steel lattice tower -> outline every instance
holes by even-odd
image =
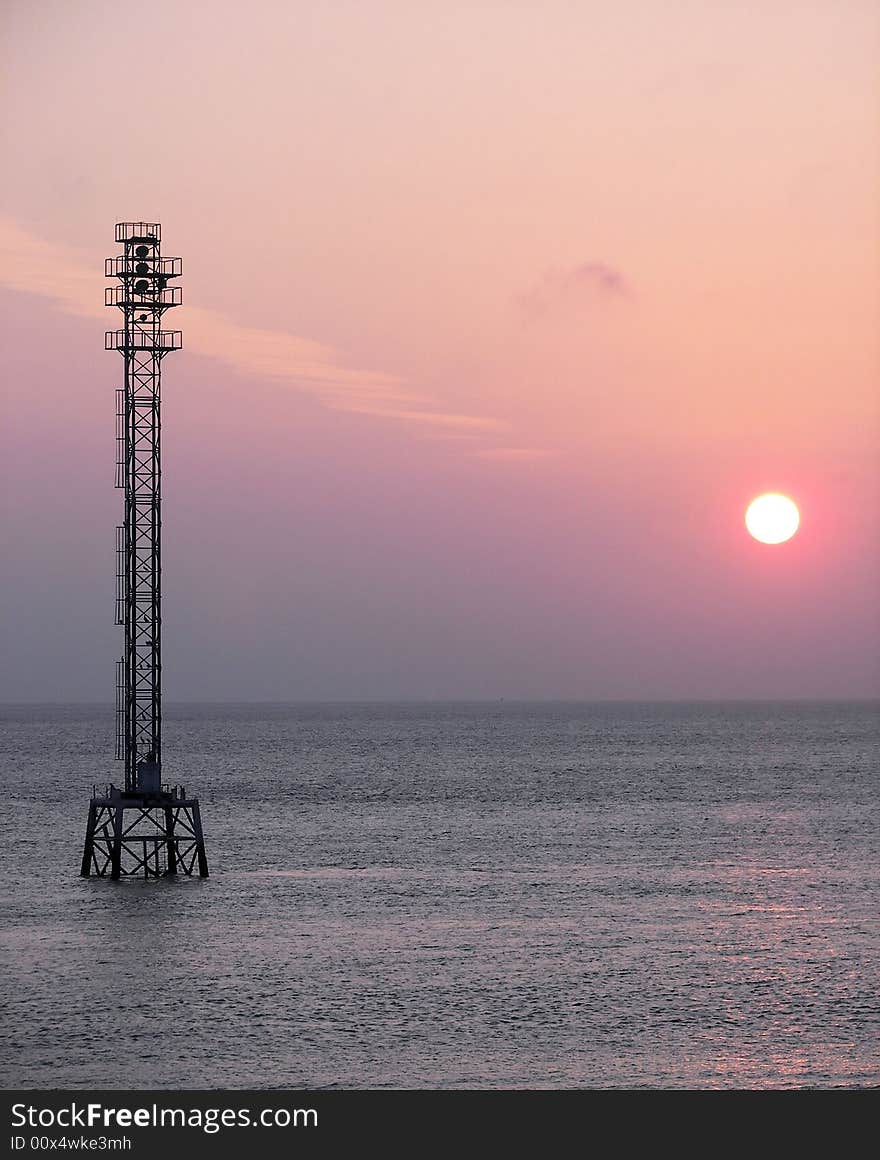
[[[105,332],[105,349],[120,351],[124,361],[124,386],[117,390],[117,450],[116,487],[124,489],[124,523],[117,527],[116,623],[124,627],[124,653],[117,665],[116,724],[116,758],[125,762],[124,790],[111,786],[93,791],[81,874],[165,876],[180,873],[208,875],[198,800],[162,782],[161,631],[161,534],[160,391],[163,356],[182,347],[182,332],[162,329],[165,312],[182,302],[181,288],[170,283],[182,275],[182,259],[161,256],[161,229],[158,223],[128,222],[116,224],[116,241],[123,246],[123,254],[106,260],[105,275],[117,281],[105,291],[105,304],[121,310],[123,327]],[[126,811],[136,811],[133,822],[126,822]]]

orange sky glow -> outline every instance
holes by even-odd
[[[0,695],[5,700],[109,700],[113,689],[113,409],[121,362],[103,351],[103,268],[117,219],[161,220],[165,252],[183,256],[183,353],[168,360],[164,385],[166,674],[171,699],[470,697],[867,697],[880,695],[880,468],[880,10],[863,0],[712,4],[691,0],[513,3],[188,3],[154,0],[147,36],[142,11],[99,0],[4,4],[6,89],[2,127],[7,172],[0,198],[0,295],[4,303],[3,516],[12,625]],[[789,494],[802,513],[798,535],[773,549],[752,540],[742,524],[746,505],[763,491]],[[122,79],[129,70],[145,100],[129,102]]]

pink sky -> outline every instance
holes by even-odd
[[[113,624],[114,400],[122,359],[103,351],[103,268],[117,219],[161,220],[166,253],[184,257],[183,351],[164,364],[166,695],[186,699],[465,697],[844,697],[880,695],[880,532],[877,443],[880,432],[880,13],[874,3],[845,0],[747,3],[659,0],[438,3],[153,2],[148,10],[96,0],[4,4],[7,88],[2,121],[7,174],[0,192],[0,294],[4,308],[2,473],[7,640],[0,698],[110,701],[118,639]],[[788,492],[801,507],[802,529],[788,545],[754,543],[742,525],[747,501],[767,489]]]

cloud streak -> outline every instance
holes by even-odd
[[[200,355],[220,360],[238,372],[288,384],[315,397],[328,408],[411,424],[414,428],[475,433],[500,431],[507,425],[495,418],[447,412],[434,406],[430,398],[412,390],[398,375],[346,366],[343,354],[326,344],[290,333],[242,326],[213,311],[189,306],[185,307],[186,348]],[[99,297],[99,272],[78,251],[49,243],[25,230],[14,221],[0,218],[0,283],[12,290],[48,297],[67,312],[82,317],[110,319]]]
[[[622,273],[613,267],[601,261],[587,261],[573,267],[561,269],[557,268],[547,271],[539,283],[516,298],[523,311],[533,316],[542,316],[564,307],[584,306],[603,301],[612,301],[629,298],[631,294],[630,286]]]
[[[476,450],[474,454],[477,458],[500,462],[524,462],[541,461],[558,454],[554,449],[546,448],[522,447],[489,447]]]

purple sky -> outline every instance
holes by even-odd
[[[167,253],[184,259],[183,353],[168,358],[163,392],[165,692],[172,699],[863,697],[880,695],[880,533],[877,442],[880,431],[880,11],[861,0],[722,5],[668,0],[574,3],[217,3],[155,1],[144,39],[141,10],[95,0],[5,4],[8,85],[2,126],[8,174],[0,195],[0,296],[2,300],[4,628],[2,700],[111,700],[120,629],[114,628],[114,391],[121,381],[121,357],[103,351],[103,268],[117,219],[161,220]],[[788,493],[801,507],[802,528],[787,545],[761,546],[743,528],[747,502],[768,490]],[[120,80],[144,43],[150,99],[127,114]]]

